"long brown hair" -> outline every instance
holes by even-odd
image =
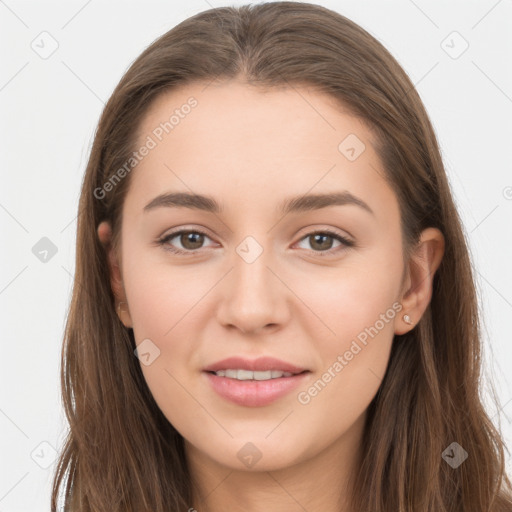
[[[367,124],[376,136],[378,153],[386,171],[385,177],[399,199],[405,256],[409,255],[422,230],[432,226],[441,230],[445,238],[445,254],[433,282],[433,296],[425,313],[412,332],[394,338],[387,372],[369,408],[363,443],[363,461],[354,480],[353,511],[390,512],[463,512],[512,510],[509,480],[505,472],[503,440],[483,408],[480,392],[481,332],[472,267],[462,225],[453,201],[434,131],[421,101],[410,79],[389,52],[363,28],[336,12],[310,3],[274,2],[262,4],[210,9],[187,19],[156,40],[133,63],[119,83],[102,113],[83,181],[79,205],[74,286],[62,352],[61,381],[64,408],[70,428],[54,477],[51,508],[55,512],[62,494],[66,512],[186,511],[192,504],[192,492],[182,438],[159,409],[146,384],[136,357],[133,331],[123,325],[116,314],[105,247],[99,241],[96,230],[100,222],[107,219],[112,224],[114,247],[118,247],[123,202],[130,182],[130,172],[105,194],[97,193],[133,155],[138,127],[151,102],[162,92],[187,83],[237,78],[257,87],[309,85],[332,96]],[[453,469],[441,455],[455,441],[470,455],[459,467]]]

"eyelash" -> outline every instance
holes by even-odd
[[[314,231],[307,234],[299,240],[299,242],[311,236],[319,234],[327,235],[339,241],[346,248],[350,248],[355,246],[354,242],[329,229],[323,229],[325,230]],[[166,246],[170,240],[182,234],[187,233],[201,234],[209,238],[208,234],[200,230],[181,230],[170,233],[156,242],[161,246]],[[187,255],[189,256],[195,254],[199,249],[195,250],[183,250],[169,245],[163,248],[177,255]],[[344,248],[340,246],[336,248],[323,251],[318,251],[311,250],[309,251],[321,257],[329,256],[341,249]]]

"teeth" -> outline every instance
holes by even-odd
[[[227,369],[214,372],[217,376],[230,378],[240,380],[267,380],[284,377],[289,377],[293,375],[293,373],[280,371],[276,370],[260,371],[250,371],[242,369]]]

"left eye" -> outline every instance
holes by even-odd
[[[351,247],[355,244],[350,240],[336,233],[326,230],[328,231],[319,231],[311,233],[300,240],[308,240],[312,247],[316,246],[318,250],[313,249],[313,252],[320,252],[320,257],[327,253],[330,254],[339,250],[340,246]],[[332,248],[332,241],[333,239],[339,242],[338,248]]]
[[[160,245],[165,246],[165,249],[177,254],[190,254],[201,248],[206,238],[210,239],[206,233],[195,230],[181,230],[167,235],[158,241]],[[312,247],[317,247],[311,251],[319,254],[321,256],[325,255],[321,253],[329,253],[337,252],[341,246],[348,247],[354,246],[354,242],[334,232],[327,230],[310,233],[301,239],[300,242],[308,239]],[[170,241],[178,237],[181,248],[174,247]],[[333,249],[332,244],[333,239],[339,241],[339,246]]]

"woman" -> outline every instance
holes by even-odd
[[[479,398],[480,340],[477,303],[470,259],[432,126],[413,84],[392,56],[362,28],[333,11],[307,3],[277,2],[253,6],[211,9],[185,20],[147,48],[122,78],[101,116],[85,175],[79,207],[76,276],[63,353],[62,387],[70,430],[53,483],[52,510],[57,510],[58,493],[66,481],[66,511],[265,510],[354,511],[512,511],[509,481],[504,470],[504,445]]]

